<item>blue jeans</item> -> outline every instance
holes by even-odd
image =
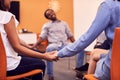
[[[82,66],[84,62],[84,55],[85,51],[84,50],[80,52],[77,54],[76,64],[76,68],[78,68]]]
[[[22,58],[20,62],[20,63],[16,69],[9,71],[7,71],[7,76],[9,76],[21,74],[35,69],[39,69],[43,70],[43,74],[42,76],[42,73],[37,74],[33,76],[32,75],[32,80],[42,80],[42,78],[44,74],[45,70],[45,66],[46,67],[44,62],[42,60],[35,58],[27,57],[23,56],[25,57],[22,56]]]
[[[46,49],[46,52],[50,52],[56,50],[58,51],[64,47],[66,45],[62,45],[60,46],[56,44],[49,44]],[[49,76],[53,76],[53,62],[47,61],[46,60],[47,64],[47,73]]]

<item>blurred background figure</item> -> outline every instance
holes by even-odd
[[[61,49],[69,43],[68,40],[71,40],[69,41],[74,42],[74,38],[72,33],[71,32],[67,23],[61,20],[57,19],[55,12],[51,9],[47,9],[44,13],[44,15],[46,19],[50,20],[49,22],[45,23],[43,27],[42,26],[42,31],[37,42],[34,44],[33,48],[37,47],[37,44],[38,46],[41,42],[41,41],[46,39],[47,41],[48,39],[48,45],[46,49],[46,52],[50,52],[55,50],[59,51]],[[48,80],[54,80],[53,67],[53,62],[51,62],[47,61],[47,68]]]

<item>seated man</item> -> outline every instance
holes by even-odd
[[[42,29],[42,31],[38,40],[36,43],[37,44],[34,44],[33,48],[34,48],[39,44],[40,44],[41,41],[47,39],[48,41],[48,45],[46,49],[46,52],[50,52],[56,50],[57,50],[57,51],[61,49],[68,44],[68,39],[72,42],[74,42],[74,38],[72,33],[71,32],[67,23],[61,20],[57,19],[55,12],[51,9],[47,9],[44,14],[45,17],[49,20],[51,21],[46,23],[45,24]],[[53,67],[53,62],[51,62],[47,61],[47,68],[48,80],[54,80]]]

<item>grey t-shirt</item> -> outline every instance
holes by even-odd
[[[72,34],[67,23],[63,21],[58,20],[54,22],[49,21],[51,22],[49,22],[45,23],[43,27],[42,28],[42,33],[41,31],[40,37],[43,39],[48,39],[48,42],[51,43],[65,44],[67,44],[68,41],[66,40],[70,37],[74,35]]]

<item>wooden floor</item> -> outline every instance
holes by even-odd
[[[55,62],[54,63],[54,74],[55,80],[76,80],[75,75],[75,71],[73,71],[73,67],[75,67],[75,63],[76,57],[75,56],[73,57],[61,58],[59,61]],[[48,80],[47,77],[47,75],[45,75],[44,78],[44,80]]]

